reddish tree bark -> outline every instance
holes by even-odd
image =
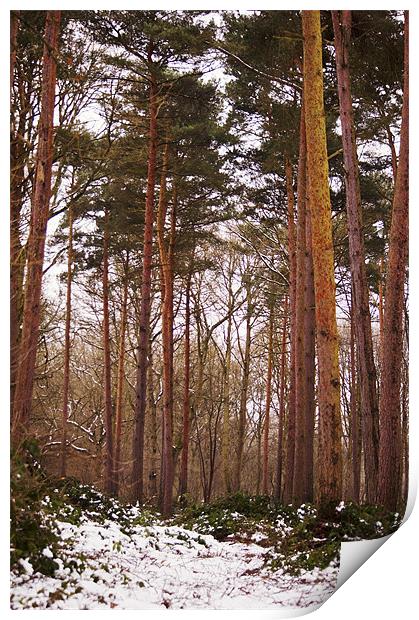
[[[10,14],[10,89],[12,90],[13,86],[14,76],[14,72],[16,60],[17,36],[19,27],[20,15],[20,10],[12,10]]]
[[[305,304],[304,327],[305,373],[305,475],[305,487],[304,491],[305,501],[311,502],[314,498],[314,436],[315,414],[315,299],[313,266],[311,220],[310,200],[307,196],[306,205],[306,255],[305,278]]]
[[[133,462],[131,481],[131,500],[142,502],[144,486],[143,476],[144,464],[144,433],[147,390],[148,352],[150,325],[151,301],[151,281],[153,240],[154,204],[157,142],[157,85],[155,73],[151,70],[150,77],[149,112],[150,116],[148,156],[147,184],[145,212],[141,296],[141,301],[139,325],[139,340],[137,366],[135,415],[132,458]],[[149,50],[149,62],[151,67],[152,57],[152,46]]]
[[[379,338],[380,348],[380,357],[382,352],[383,342],[384,317],[384,295],[383,291],[384,269],[384,261],[382,256],[379,265],[379,308],[378,306],[379,313],[379,332],[380,340]]]
[[[150,467],[148,491],[151,498],[156,498],[158,493],[157,476],[158,478],[158,461],[159,463],[158,448],[157,407],[154,391],[154,373],[153,364],[152,343],[150,338],[149,349],[149,367],[148,371],[149,375],[148,382],[148,405],[150,413],[150,447],[151,451],[150,458]]]
[[[304,104],[301,109],[300,132],[299,161],[297,188],[297,231],[296,254],[296,283],[295,306],[295,448],[293,482],[293,502],[299,505],[307,500],[306,465],[306,395],[305,340],[304,336],[305,326],[305,289],[306,277],[305,273],[306,263],[306,146],[304,114]]]
[[[37,345],[39,331],[41,294],[45,242],[51,192],[51,183],[53,148],[53,124],[56,78],[56,63],[61,11],[47,11],[44,40],[41,103],[36,161],[29,236],[27,244],[27,267],[21,340],[20,344],[14,396],[12,424],[12,440],[17,446],[27,430],[31,409],[35,370]]]
[[[287,417],[285,469],[286,473],[284,485],[284,503],[288,504],[292,502],[295,450],[295,338],[295,310],[296,280],[296,239],[294,215],[294,197],[292,175],[292,167],[288,158],[285,158],[285,166],[287,195],[288,217],[288,241],[289,263],[289,301],[290,323],[290,384],[288,404],[288,415]]]
[[[400,141],[399,161],[393,203],[389,247],[389,253],[386,282],[381,369],[380,418],[380,463],[378,499],[381,504],[390,510],[397,510],[401,489],[402,453],[400,388],[403,347],[403,316],[404,292],[408,247],[408,202],[409,180],[409,13],[405,10],[404,71],[404,81],[402,119]]]
[[[359,366],[359,377],[361,401],[361,416],[363,427],[364,459],[365,469],[366,499],[370,504],[375,502],[377,489],[379,433],[377,382],[373,350],[368,286],[366,274],[360,187],[352,104],[349,58],[351,30],[351,11],[332,11],[332,16],[335,40],[336,61],[344,162],[350,263],[353,288],[353,308]]]
[[[360,422],[359,418],[357,393],[358,389],[357,382],[357,368],[355,348],[355,332],[353,307],[351,307],[351,323],[350,346],[351,383],[350,404],[350,428],[352,467],[352,500],[358,504],[360,500],[360,487],[361,465],[360,460],[361,454]]]

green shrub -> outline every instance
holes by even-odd
[[[311,570],[315,567],[326,568],[330,563],[338,558],[340,547],[342,541],[376,538],[393,532],[399,526],[399,515],[387,511],[381,507],[341,502],[338,506],[332,505],[318,512],[314,506],[306,505],[295,510],[299,520],[294,523],[291,531],[286,537],[279,539],[267,559],[267,564],[273,568],[281,567],[289,572],[296,573],[302,570]]]
[[[52,575],[59,566],[53,559],[57,551],[59,539],[52,519],[45,515],[43,508],[43,499],[48,490],[48,481],[39,464],[39,451],[35,441],[25,443],[19,454],[12,453],[11,464],[11,504],[10,508],[11,526],[10,534],[11,548],[11,566],[17,570],[25,570],[22,561],[29,561],[34,571],[38,571],[47,575]]]

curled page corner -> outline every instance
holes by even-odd
[[[338,575],[335,592],[377,551],[395,534],[397,537],[398,529],[397,531],[377,539],[345,542],[341,543],[340,562]],[[416,500],[417,492],[417,482],[414,476],[410,475],[408,499],[402,522],[400,526],[401,528],[411,515]]]
[[[336,591],[376,552],[393,534],[376,539],[346,542],[341,543],[340,564],[336,587]]]

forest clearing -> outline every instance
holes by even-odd
[[[10,223],[11,603],[12,609],[259,609],[320,606],[335,590],[341,542],[385,536],[398,528],[405,510],[409,481],[408,347],[409,343],[408,251],[409,143],[409,11],[216,11],[146,10],[10,11],[11,172]]]

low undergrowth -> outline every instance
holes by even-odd
[[[29,562],[34,571],[49,575],[53,574],[58,566],[51,558],[57,554],[60,542],[53,515],[48,515],[43,509],[43,500],[49,489],[49,481],[39,463],[39,451],[36,444],[28,441],[18,456],[13,453],[11,464],[11,500],[10,507],[11,529],[10,533],[11,553],[11,566],[16,569],[24,571],[27,567]]]
[[[18,454],[12,454],[11,465],[11,527],[10,531],[11,553],[11,568],[17,572],[38,572],[48,576],[53,576],[56,570],[63,567],[71,568],[84,562],[85,558],[73,558],[71,552],[72,540],[63,541],[60,535],[58,522],[65,522],[77,525],[90,521],[102,524],[110,521],[117,523],[121,532],[128,535],[132,534],[136,526],[152,525],[158,522],[159,514],[151,510],[121,503],[117,499],[108,497],[93,487],[82,483],[74,478],[58,478],[47,475],[40,464],[39,450],[36,442],[26,442]]]
[[[297,508],[280,504],[265,496],[246,496],[241,493],[206,504],[195,504],[180,510],[173,519],[174,523],[205,534],[210,534],[220,541],[231,540],[256,543],[267,548],[266,565],[272,569],[281,568],[292,574],[296,574],[303,570],[312,570],[316,567],[322,569],[338,559],[341,542],[377,538],[394,532],[400,524],[400,515],[389,512],[378,506],[361,505],[342,502],[338,505],[323,506],[320,513],[314,505],[306,504]]]
[[[192,504],[178,508],[171,519],[163,521],[158,513],[150,509],[124,504],[73,478],[60,479],[48,477],[39,464],[39,452],[35,443],[28,443],[18,457],[13,454],[11,488],[11,564],[14,571],[23,572],[33,571],[52,576],[58,568],[79,566],[85,562],[85,558],[74,558],[71,553],[72,540],[61,540],[58,522],[65,522],[77,525],[92,521],[105,526],[113,521],[122,533],[131,536],[137,526],[176,525],[195,532],[193,542],[186,534],[172,532],[179,538],[186,535],[185,544],[206,543],[199,535],[211,535],[219,541],[254,543],[266,548],[265,563],[267,568],[273,569],[281,568],[292,574],[297,574],[302,570],[322,569],[337,561],[342,541],[377,538],[393,532],[399,525],[400,517],[379,507],[345,503],[324,507],[320,513],[314,505],[305,504],[297,508],[282,505],[266,496],[250,496],[240,493],[208,503]]]

